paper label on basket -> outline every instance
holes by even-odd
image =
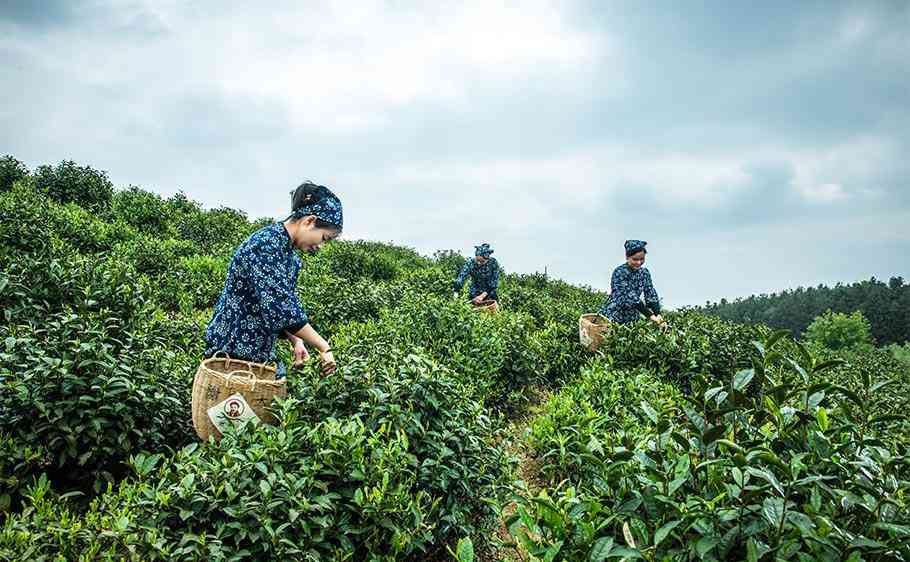
[[[580,338],[582,345],[587,346],[592,345],[593,341],[588,332],[584,327],[580,327],[579,332]]]
[[[218,430],[223,433],[229,425],[237,425],[251,418],[258,422],[259,418],[240,393],[235,393],[220,403],[208,409],[207,413],[209,418]]]

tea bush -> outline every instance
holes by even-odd
[[[197,246],[190,241],[169,239],[163,240],[139,234],[140,235],[131,240],[117,244],[113,249],[113,256],[132,265],[140,273],[146,274],[154,278],[178,268],[179,259],[195,255],[199,252]]]
[[[834,384],[813,382],[823,373],[837,367],[838,361],[820,362],[807,351],[792,358],[776,350],[780,334],[758,345],[750,368],[738,371],[720,385],[701,376],[693,379],[693,393],[683,400],[643,401],[640,407],[649,421],[598,420],[611,413],[600,409],[564,407],[563,401],[575,399],[571,390],[551,403],[549,416],[535,428],[539,455],[559,460],[555,468],[574,475],[573,467],[597,459],[596,448],[583,440],[600,432],[624,441],[605,448],[604,461],[593,471],[586,465],[576,486],[519,498],[521,506],[509,520],[511,533],[534,559],[560,560],[605,559],[610,556],[649,559],[758,560],[767,557],[779,560],[906,559],[910,526],[905,449],[895,451],[874,436],[883,420],[857,414],[867,410],[864,400],[878,383],[871,382],[860,396]],[[755,395],[745,391],[754,377],[764,378],[765,393]]]
[[[173,210],[172,219],[178,238],[194,244],[200,253],[211,255],[230,254],[247,237],[254,231],[243,212],[227,208],[221,208],[203,211],[198,205],[186,199],[181,193],[168,200],[169,205]]]
[[[111,202],[114,192],[113,186],[107,176],[106,172],[96,170],[89,166],[80,166],[71,161],[63,161],[56,166],[43,165],[38,167],[34,173],[35,187],[52,198],[63,203],[75,203],[89,211],[99,212],[107,209]]]
[[[531,422],[529,443],[540,460],[542,474],[552,486],[566,480],[575,485],[595,485],[604,488],[608,487],[608,477],[616,459],[629,455],[639,444],[635,441],[653,423],[649,416],[654,408],[672,404],[680,400],[679,393],[670,385],[659,380],[648,371],[642,370],[635,372],[608,369],[600,363],[584,369],[577,380],[552,397],[546,405],[544,414]]]
[[[195,309],[210,309],[215,305],[222,291],[227,274],[229,259],[225,257],[214,257],[206,255],[193,254],[177,258],[171,268],[160,275],[155,297],[163,308],[170,311],[180,311],[187,313]]]
[[[288,375],[290,397],[276,406],[279,425],[233,429],[218,443],[197,443],[189,418],[191,379],[205,347],[203,336],[236,245],[271,218],[250,223],[243,212],[222,208],[208,211],[181,193],[166,199],[135,187],[113,192],[103,173],[68,162],[29,173],[14,160],[0,160],[0,206],[0,560],[408,560],[473,559],[475,546],[487,550],[503,521],[523,560],[908,560],[910,372],[892,352],[860,346],[838,351],[788,340],[762,326],[740,326],[688,310],[668,314],[666,330],[644,321],[613,328],[595,355],[578,344],[578,315],[599,309],[605,294],[540,275],[502,274],[498,314],[479,314],[450,288],[466,258],[451,250],[424,257],[409,248],[363,241],[337,241],[304,260],[297,291],[315,326],[330,337],[340,370],[325,378],[313,360]],[[282,340],[277,356],[290,365],[290,346]],[[510,450],[529,456],[519,472]],[[533,397],[549,395],[534,419]]]
[[[0,513],[6,512],[18,508],[22,493],[32,482],[35,474],[40,474],[50,466],[51,458],[47,450],[39,445],[22,442],[7,436],[0,434]]]
[[[177,230],[172,218],[172,209],[168,202],[159,195],[132,186],[124,190],[116,192],[112,198],[110,209],[107,214],[111,222],[121,222],[131,226],[143,234],[160,238],[171,238],[175,237]]]
[[[121,319],[101,311],[80,313],[64,312],[44,316],[38,326],[12,325],[0,330],[4,346],[0,359],[0,377],[5,391],[0,395],[0,411],[6,412],[0,421],[0,433],[6,433],[22,443],[42,445],[54,461],[53,472],[55,481],[78,487],[92,486],[99,492],[103,481],[112,481],[129,455],[144,450],[159,450],[185,441],[188,427],[186,409],[189,389],[170,380],[172,372],[179,372],[191,367],[168,360],[168,354],[147,348],[148,342],[132,335]]]
[[[4,267],[12,262],[14,256],[43,252],[50,246],[49,241],[57,238],[54,232],[47,228],[45,213],[48,201],[31,186],[19,183],[8,191],[0,193],[0,258],[0,267]]]
[[[467,398],[458,384],[438,364],[413,354],[400,356],[380,372],[366,370],[360,362],[342,366],[341,386],[310,371],[302,398],[286,400],[279,409],[280,426],[229,432],[219,444],[185,447],[171,461],[143,454],[132,460],[136,479],[97,500],[75,528],[73,515],[35,497],[21,516],[10,518],[0,536],[0,551],[21,552],[34,547],[33,556],[86,551],[142,560],[251,559],[422,559],[452,536],[473,531],[476,518],[492,511],[483,498],[500,496],[508,483],[508,457],[493,444],[497,432],[478,404]],[[51,531],[39,522],[54,522]]]
[[[910,342],[909,342],[902,345],[892,344],[886,348],[893,356],[897,360],[904,365],[907,370],[910,371]]]
[[[693,375],[701,374],[722,379],[738,367],[748,366],[753,341],[768,333],[768,329],[759,325],[747,326],[735,325],[691,311],[667,314],[668,328],[662,329],[653,323],[642,321],[627,325],[615,326],[605,337],[601,349],[608,353],[618,367],[644,367],[686,388]]]
[[[29,175],[29,171],[26,165],[10,155],[5,155],[0,158],[0,192],[9,191],[15,183],[25,178]]]

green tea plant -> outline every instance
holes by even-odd
[[[35,474],[40,474],[51,465],[51,458],[49,454],[43,447],[22,442],[7,436],[0,434],[0,513],[9,511],[18,507],[22,498],[21,493],[30,484]]]
[[[631,452],[639,445],[636,441],[648,425],[655,423],[653,403],[658,408],[676,403],[680,400],[680,394],[674,387],[659,380],[647,370],[629,371],[608,369],[601,363],[583,369],[578,378],[549,400],[543,414],[531,421],[528,442],[541,464],[541,472],[551,486],[567,481],[576,486],[592,486],[607,487],[606,479],[617,466],[616,461],[631,457]]]
[[[26,165],[10,155],[5,155],[0,158],[0,192],[9,191],[15,183],[28,177],[29,171]]]
[[[0,552],[48,556],[86,551],[133,559],[195,560],[201,557],[216,559],[390,560],[423,559],[451,538],[474,532],[476,523],[493,512],[487,500],[501,496],[507,487],[510,460],[495,444],[496,431],[478,404],[466,398],[459,384],[438,365],[417,355],[399,355],[398,368],[372,372],[357,362],[343,366],[339,376],[345,384],[320,379],[314,368],[308,373],[307,392],[279,405],[279,427],[251,427],[229,432],[220,443],[184,447],[169,461],[158,455],[135,455],[131,463],[136,477],[96,500],[86,515],[80,518],[50,502],[41,502],[48,492],[40,488],[31,490],[29,508],[8,520],[0,536]]]
[[[129,455],[144,450],[157,450],[186,441],[188,426],[188,387],[168,380],[172,373],[187,370],[190,366],[150,347],[149,341],[139,339],[116,317],[103,313],[81,313],[64,312],[45,316],[39,326],[17,325],[1,328],[0,377],[4,388],[0,396],[0,433],[9,434],[21,443],[41,445],[53,460],[53,480],[64,485],[101,491],[105,481],[113,482]]]
[[[636,434],[634,450],[611,462],[602,474],[608,485],[599,485],[597,476],[584,478],[580,494],[570,487],[551,500],[532,497],[522,500],[524,508],[510,522],[513,533],[536,559],[573,560],[582,556],[606,560],[613,548],[634,549],[634,553],[623,550],[621,556],[654,560],[677,559],[819,560],[864,559],[907,559],[910,512],[906,496],[910,485],[904,478],[905,454],[876,439],[876,429],[886,421],[870,415],[865,399],[882,386],[868,379],[860,395],[836,384],[815,382],[821,374],[839,366],[839,360],[821,361],[799,345],[795,357],[777,350],[783,334],[777,333],[756,344],[751,368],[738,371],[720,386],[703,376],[693,379],[693,394],[659,407],[640,405],[652,423]],[[761,393],[748,392],[749,383],[757,377],[763,380]]]
[[[177,230],[171,216],[174,209],[167,201],[157,194],[143,190],[134,185],[124,190],[118,191],[113,195],[107,215],[109,222],[119,222],[129,225],[143,234],[160,238],[176,238]]]
[[[89,166],[80,166],[71,161],[63,161],[56,166],[43,165],[38,167],[34,172],[35,187],[52,198],[63,203],[73,202],[90,211],[105,211],[109,206],[114,193],[113,185],[108,178],[106,172],[96,170]]]
[[[181,193],[166,199],[138,188],[113,191],[103,173],[67,162],[30,173],[16,160],[0,159],[0,519],[0,560],[392,560],[487,559],[505,526],[512,539],[502,541],[524,560],[907,560],[910,373],[889,351],[860,348],[837,351],[790,341],[762,326],[740,326],[688,310],[668,314],[666,330],[645,321],[614,327],[597,353],[589,354],[578,342],[578,316],[598,309],[605,295],[538,274],[502,273],[498,314],[480,314],[450,290],[465,258],[452,250],[424,257],[409,248],[364,241],[338,241],[303,259],[297,291],[315,326],[330,337],[340,370],[326,378],[319,373],[316,359],[288,374],[289,398],[276,404],[279,425],[238,427],[219,442],[197,443],[190,421],[190,386],[205,346],[203,336],[236,246],[272,218],[250,222],[244,212],[223,208],[207,210]],[[280,341],[277,356],[290,366],[290,346]],[[520,472],[510,451],[531,455]],[[531,404],[547,394],[539,416]]]

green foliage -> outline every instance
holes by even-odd
[[[458,252],[453,250],[446,250],[444,251],[436,251],[433,256],[434,262],[442,271],[450,281],[454,280],[466,262],[466,258]]]
[[[32,508],[9,520],[0,537],[0,548],[23,549],[26,544],[38,545],[43,554],[72,551],[105,552],[147,560],[231,559],[232,555],[247,559],[362,559],[393,560],[422,557],[450,537],[473,532],[477,515],[491,510],[482,498],[498,495],[507,482],[508,458],[492,444],[497,435],[478,404],[466,398],[459,386],[440,366],[417,355],[401,356],[382,372],[365,370],[363,362],[343,366],[343,386],[309,373],[312,384],[300,399],[287,399],[279,409],[280,425],[229,433],[218,445],[189,446],[165,463],[160,456],[139,455],[132,460],[135,480],[98,500],[82,519],[82,531],[56,535],[36,523],[53,520],[57,529],[72,519],[33,499]],[[105,521],[115,521],[114,532],[99,532]]]
[[[870,333],[870,325],[861,312],[857,311],[850,314],[836,313],[829,310],[811,323],[804,334],[804,339],[808,342],[834,351],[870,348],[872,344]]]
[[[886,350],[882,349],[862,349],[842,351],[832,356],[841,362],[837,365],[825,371],[816,382],[827,382],[838,385],[863,398],[863,403],[868,409],[868,415],[879,420],[876,427],[880,437],[894,444],[902,443],[910,445],[910,417],[906,416],[910,408],[910,369]],[[875,389],[867,394],[866,389]]]
[[[641,401],[643,416],[631,424],[618,420],[587,424],[608,435],[625,436],[622,445],[587,447],[592,460],[600,447],[608,459],[597,468],[578,475],[572,468],[578,461],[571,455],[558,467],[574,476],[577,485],[517,498],[521,506],[509,522],[511,533],[534,560],[573,560],[618,557],[650,559],[758,560],[767,555],[777,560],[841,560],[844,553],[852,552],[853,559],[906,559],[910,514],[903,448],[896,453],[873,435],[885,421],[875,415],[870,399],[883,385],[866,376],[859,394],[836,384],[815,382],[840,364],[836,361],[822,361],[797,345],[791,355],[777,333],[756,344],[751,367],[736,372],[719,385],[699,376],[693,380],[693,393],[684,400]],[[559,399],[550,403],[548,432],[580,445],[576,435],[584,416],[562,416]],[[559,458],[561,446],[556,441],[538,440],[538,455]],[[593,407],[587,410],[593,417],[611,416],[609,401],[605,410]],[[761,379],[763,392],[749,393],[750,382]],[[568,388],[564,391],[571,399],[579,393]]]
[[[667,314],[668,328],[662,329],[651,322],[641,321],[626,325],[615,326],[605,337],[601,349],[616,366],[633,368],[644,367],[687,389],[691,378],[700,374],[718,378],[725,377],[736,368],[748,365],[752,341],[768,332],[763,326],[738,326],[691,311]]]
[[[113,186],[107,176],[106,172],[96,170],[88,166],[79,166],[74,162],[65,160],[55,167],[44,165],[38,167],[34,172],[35,185],[37,189],[46,193],[52,198],[63,203],[75,203],[88,210],[97,212],[106,210],[110,205],[114,191]]]
[[[41,444],[54,461],[55,481],[79,487],[93,486],[99,492],[104,481],[112,481],[121,470],[120,464],[131,454],[143,450],[159,450],[185,441],[189,424],[186,408],[188,387],[169,380],[173,373],[191,368],[191,364],[179,361],[172,351],[162,351],[165,342],[155,342],[162,347],[150,348],[151,336],[139,337],[130,332],[121,319],[102,310],[95,312],[88,309],[75,313],[70,311],[43,316],[40,326],[14,324],[0,329],[0,337],[4,345],[0,358],[0,377],[4,390],[0,397],[0,410],[6,412],[0,422],[0,430],[22,443]]]
[[[29,171],[25,164],[10,155],[5,155],[0,158],[0,192],[4,192],[12,189],[13,184],[27,177],[29,173]]]
[[[499,313],[479,314],[450,291],[464,258],[451,250],[425,258],[408,248],[363,241],[333,242],[316,256],[304,256],[298,291],[315,327],[330,337],[340,370],[323,378],[314,360],[288,375],[290,398],[276,405],[280,425],[233,430],[219,443],[196,444],[189,418],[191,381],[204,347],[203,334],[235,247],[270,218],[250,223],[243,212],[227,209],[206,210],[180,193],[166,199],[134,187],[105,196],[103,173],[66,163],[17,180],[0,192],[0,506],[0,560],[439,560],[449,555],[464,562],[485,556],[502,513],[523,560],[688,559],[721,560],[907,560],[910,374],[901,360],[904,348],[831,350],[788,340],[761,325],[741,326],[692,311],[669,314],[665,331],[645,321],[613,328],[595,355],[578,344],[578,315],[598,309],[605,295],[538,274],[502,274]],[[542,394],[540,386],[553,392],[523,433],[509,424],[526,416],[529,398]],[[533,459],[518,472],[511,454],[517,438]],[[277,353],[288,364],[291,350],[284,341]],[[514,495],[514,511],[499,509]],[[18,175],[16,162],[2,161]]]
[[[127,263],[131,263],[139,273],[155,277],[165,274],[178,268],[181,258],[185,258],[196,254],[198,250],[197,246],[191,242],[184,240],[166,239],[162,240],[143,235],[139,235],[132,239],[118,244],[113,249],[113,255]]]
[[[212,255],[230,252],[254,231],[243,212],[228,208],[203,210],[194,202],[188,200],[183,194],[179,193],[168,200],[168,204],[173,213],[171,220],[179,238],[195,245],[199,252]]]
[[[717,303],[707,303],[701,311],[730,321],[744,323],[762,323],[773,328],[787,329],[794,338],[803,333],[814,319],[829,310],[848,314],[858,310],[869,320],[873,339],[881,345],[910,341],[910,322],[905,321],[910,315],[910,285],[901,277],[893,277],[886,283],[873,278],[847,285],[838,284],[831,288],[821,285],[817,287],[799,288],[769,295],[755,295],[730,302],[724,299]]]
[[[42,473],[51,463],[51,459],[46,449],[39,445],[22,442],[7,436],[0,434],[0,514],[17,508],[21,500],[21,493],[28,486],[34,475]]]
[[[133,227],[144,234],[159,237],[172,237],[175,233],[175,227],[172,221],[173,206],[156,194],[131,186],[125,190],[115,193],[108,213],[112,222],[120,221]]]
[[[552,485],[567,481],[577,485],[587,481],[603,480],[602,486],[608,486],[612,469],[617,466],[616,461],[630,455],[636,445],[635,438],[646,427],[654,423],[651,417],[655,407],[667,406],[680,400],[679,393],[671,386],[656,379],[650,372],[643,370],[632,372],[607,369],[602,365],[594,365],[583,370],[578,379],[548,401],[544,414],[533,420],[528,441],[540,462],[541,474]]]
[[[893,356],[897,360],[904,365],[906,369],[910,370],[910,342],[906,342],[903,346],[896,344],[891,344],[886,348]]]
[[[326,246],[320,253],[320,259],[328,263],[328,271],[333,275],[349,280],[365,278],[375,281],[388,281],[398,278],[402,273],[416,270],[428,265],[429,261],[411,249],[359,240],[357,241],[341,241]]]
[[[216,257],[195,254],[178,258],[169,270],[162,273],[156,294],[156,299],[165,310],[188,312],[197,309],[209,309],[214,306],[222,291],[227,274],[229,261],[227,257]]]
[[[20,188],[8,192],[0,193],[0,259],[0,267],[12,261],[12,256],[24,253],[33,253],[42,252],[48,249],[48,235],[41,211],[42,198],[31,190]]]

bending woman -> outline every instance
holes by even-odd
[[[293,191],[292,204],[293,212],[285,221],[269,225],[255,232],[237,248],[229,266],[225,286],[215,307],[213,317],[205,330],[206,358],[220,351],[228,353],[230,357],[257,363],[265,363],[275,361],[275,343],[280,338],[288,340],[293,347],[295,367],[309,357],[306,344],[319,351],[324,375],[335,371],[336,364],[328,342],[312,327],[295,291],[302,260],[294,249],[314,254],[325,243],[339,237],[343,227],[342,206],[340,201],[328,188],[306,182]],[[279,362],[277,375],[280,379],[287,373],[284,365]]]
[[[485,300],[498,301],[497,291],[499,282],[499,268],[498,261],[494,258],[490,257],[493,252],[489,244],[485,243],[475,247],[475,258],[467,260],[453,286],[454,294],[457,298],[469,275],[472,281],[469,293],[472,304],[478,304]]]
[[[665,323],[660,315],[660,303],[658,294],[654,288],[650,274],[647,268],[643,267],[645,260],[647,242],[636,240],[627,240],[625,244],[626,262],[616,268],[613,272],[611,280],[611,292],[600,311],[601,315],[607,317],[610,321],[623,324],[632,322],[643,316],[659,324]],[[645,301],[641,302],[643,294]]]

